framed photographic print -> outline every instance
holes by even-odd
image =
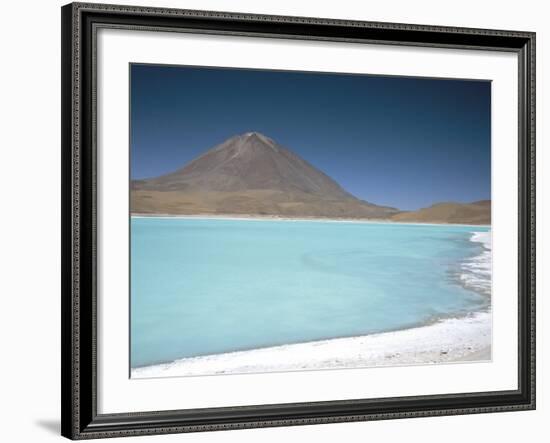
[[[62,435],[73,439],[92,438],[534,409],[535,400],[535,34],[523,32],[75,3],[62,7]]]

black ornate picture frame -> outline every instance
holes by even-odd
[[[78,3],[72,3],[62,8],[62,366],[62,436],[73,439],[98,438],[233,429],[389,419],[398,418],[527,410],[535,408],[535,34],[530,32],[461,28],[295,17],[290,17]],[[518,267],[518,348],[518,390],[372,399],[336,400],[332,401],[155,411],[135,413],[98,414],[97,409],[97,278],[97,185],[96,92],[96,32],[99,28],[200,33],[356,43],[502,51],[516,54],[518,58],[519,197],[518,218],[519,234]]]

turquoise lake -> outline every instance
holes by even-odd
[[[491,299],[460,283],[461,264],[483,252],[483,245],[471,241],[472,233],[488,231],[486,227],[373,223],[199,219],[131,217],[131,366],[136,367],[171,361],[181,358],[331,338],[353,336],[411,327],[443,317],[459,315],[486,308]]]

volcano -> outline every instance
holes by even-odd
[[[203,215],[256,215],[290,217],[365,218],[386,219],[399,212],[396,208],[377,205],[357,198],[341,187],[337,182],[296,154],[280,145],[272,139],[257,132],[251,132],[231,138],[207,151],[189,163],[171,173],[150,179],[136,180],[131,181],[131,212],[136,214]]]

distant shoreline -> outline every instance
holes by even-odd
[[[436,226],[452,226],[475,227],[491,228],[491,224],[474,224],[456,223],[434,222],[415,222],[395,221],[390,219],[356,218],[301,217],[294,218],[285,216],[263,215],[233,214],[195,214],[191,215],[167,214],[131,213],[130,218],[155,218],[178,219],[196,219],[215,220],[270,221],[323,222],[361,223],[380,224],[411,225]]]

